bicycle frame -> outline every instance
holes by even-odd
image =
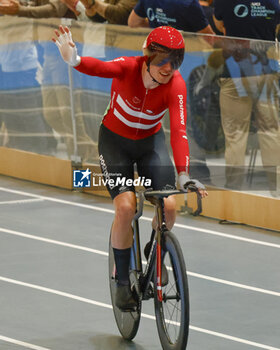
[[[138,275],[140,283],[140,290],[142,294],[142,300],[149,300],[153,295],[151,294],[150,283],[153,277],[154,269],[156,266],[157,279],[156,277],[157,289],[157,299],[161,302],[163,298],[162,293],[161,259],[162,257],[162,236],[167,229],[165,221],[164,204],[164,198],[162,197],[144,196],[149,192],[143,191],[145,192],[139,192],[139,207],[133,221],[134,241],[132,251],[131,265]],[[145,271],[143,273],[143,268],[141,256],[140,242],[139,219],[142,215],[143,211],[143,204],[146,197],[155,207],[156,216],[158,225],[152,241],[153,242],[146,265]],[[178,194],[183,192],[175,190],[177,191],[172,191],[173,194]],[[156,243],[156,251],[154,248]],[[153,194],[151,190],[150,194]]]
[[[148,258],[146,267],[143,273],[143,267],[141,255],[140,236],[139,223],[139,219],[142,215],[143,211],[144,196],[144,192],[139,192],[139,207],[133,221],[133,227],[134,237],[133,244],[131,252],[131,265],[132,269],[136,271],[137,275],[140,285],[140,289],[142,296],[142,300],[147,300],[153,297],[150,288],[150,283],[153,277],[154,267],[155,261],[154,246],[155,242],[154,241]]]

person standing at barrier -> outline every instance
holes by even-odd
[[[270,63],[269,57],[275,48],[274,44],[276,27],[280,20],[280,6],[278,1],[262,0],[255,2],[245,0],[226,2],[222,0],[214,0],[216,23],[220,30],[225,32],[226,36],[270,41],[274,43],[268,43],[238,39],[224,42],[222,56],[218,54],[217,61],[210,57],[213,67],[220,67],[219,61],[226,62],[230,75],[221,79],[220,101],[222,124],[225,135],[226,147],[225,153],[226,167],[226,188],[241,189],[244,174],[242,168],[245,162],[245,154],[252,112],[255,117],[263,165],[273,167],[280,166],[279,92],[279,86],[278,67],[273,67]],[[271,191],[275,190],[275,176],[267,174]]]
[[[77,15],[78,19],[85,20],[90,20],[94,22],[104,22],[106,21],[111,24],[117,24],[126,25],[129,15],[136,4],[137,0],[80,0],[81,1],[73,0],[60,0],[64,3]]]
[[[147,37],[143,46],[144,57],[120,57],[108,62],[104,62],[92,57],[79,57],[69,29],[61,26],[59,31],[55,31],[56,37],[52,39],[57,45],[64,60],[79,71],[90,75],[113,79],[111,91],[111,100],[100,127],[99,142],[100,165],[115,207],[115,216],[111,232],[111,238],[115,257],[118,280],[117,294],[118,306],[124,309],[136,307],[136,303],[131,294],[129,278],[129,271],[130,251],[132,243],[132,232],[131,223],[135,213],[136,207],[135,189],[133,183],[135,162],[140,177],[145,180],[146,186],[159,190],[166,188],[175,189],[175,172],[166,147],[164,135],[161,126],[161,119],[168,108],[170,113],[171,144],[173,149],[174,162],[179,175],[178,180],[180,188],[184,188],[185,183],[190,181],[188,174],[189,159],[188,142],[186,134],[186,88],[184,80],[178,71],[184,57],[184,40],[180,32],[173,28],[167,26],[154,29]],[[171,229],[175,220],[175,199],[171,196],[165,202],[167,227]],[[207,195],[203,185],[194,180],[203,197]]]
[[[199,0],[199,2],[209,23],[212,29],[216,35],[223,35],[223,32],[219,31],[216,26],[214,20],[214,13],[213,0]]]
[[[214,34],[202,9],[198,1],[199,0],[139,0],[137,4],[131,13],[128,19],[128,25],[131,27],[150,27],[154,28],[159,26],[168,25],[180,30],[191,32],[196,32],[208,34]]]
[[[4,0],[6,2],[0,3],[0,13],[4,15],[9,15],[23,17],[39,18],[60,17],[69,17],[75,18],[74,14],[70,15],[66,6],[58,0],[28,0],[24,1],[10,0]]]
[[[33,27],[31,23],[20,23],[22,26],[17,26],[18,23],[16,19],[12,19],[6,16],[2,16],[0,26],[1,37],[0,54],[0,111],[2,123],[2,130],[5,135],[2,139],[0,146],[3,146],[16,149],[43,154],[51,153],[56,148],[56,141],[53,135],[52,130],[46,122],[42,112],[42,98],[40,85],[37,79],[37,73],[40,67],[38,54],[36,45],[33,41]],[[8,2],[0,4],[0,12],[4,4],[8,7]]]
[[[74,155],[75,148],[74,141],[74,133],[70,107],[70,103],[64,103],[70,100],[69,90],[68,73],[67,67],[61,64],[61,69],[57,71],[57,53],[50,49],[49,46],[42,43],[41,45],[44,51],[44,60],[43,67],[39,66],[37,76],[41,86],[44,117],[50,127],[56,131],[62,138],[66,146],[66,150],[68,158]],[[28,0],[23,3],[13,0],[7,0],[4,4],[0,5],[0,13],[12,16],[26,17],[31,18],[76,18],[74,13],[64,4],[59,0]],[[75,112],[76,131],[77,141],[77,152],[84,162],[96,162],[96,145],[87,133],[81,110],[80,100],[76,99],[77,102]]]

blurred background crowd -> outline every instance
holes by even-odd
[[[61,61],[53,44],[44,37],[34,42],[34,26],[24,27],[17,25],[19,17],[38,19],[60,18],[73,25],[83,23],[85,30],[83,46],[78,46],[81,55],[90,55],[104,59],[113,59],[104,46],[104,28],[107,24],[133,28],[143,27],[152,28],[163,25],[170,25],[186,33],[186,51],[192,44],[196,53],[195,42],[203,39],[205,49],[201,55],[193,54],[189,72],[184,76],[184,66],[181,73],[186,80],[188,92],[188,118],[187,133],[189,138],[191,159],[190,174],[208,184],[238,190],[246,189],[267,190],[274,196],[279,196],[279,185],[276,181],[280,171],[279,87],[279,43],[280,6],[278,0],[251,1],[247,0],[211,0],[205,1],[191,0],[0,0],[0,25],[1,29],[0,62],[0,146],[68,158],[79,157],[83,163],[98,163],[97,146],[98,126],[108,103],[107,87],[93,94],[90,88],[92,80],[80,77],[78,72],[71,72],[69,67]],[[86,45],[86,35],[100,38],[100,45],[93,48]],[[83,93],[76,93],[71,87],[72,79],[85,88]],[[23,29],[28,40],[21,42],[16,40]],[[16,18],[2,25],[7,18],[12,16]],[[133,31],[127,28],[127,36]],[[188,55],[184,65],[188,65]],[[168,133],[168,122],[165,127]]]

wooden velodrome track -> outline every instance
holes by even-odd
[[[108,236],[113,216],[111,200],[0,176],[0,300],[1,304],[0,323],[0,350],[36,349],[41,350],[99,350],[120,349],[151,350],[161,349],[154,319],[153,303],[149,301],[143,304],[143,314],[138,333],[133,342],[126,342],[120,337],[114,320],[109,297],[107,257]],[[279,233],[237,225],[220,225],[218,221],[188,216],[178,216],[174,230],[183,248],[189,276],[191,303],[191,326],[188,350],[227,350],[280,349],[280,238]],[[145,242],[150,234],[152,211],[148,207],[141,222],[142,238]]]

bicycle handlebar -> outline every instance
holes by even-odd
[[[142,215],[143,211],[144,201],[146,199],[150,201],[150,203],[152,199],[166,198],[170,196],[171,195],[184,194],[188,193],[185,191],[176,189],[174,190],[162,190],[156,191],[148,189],[143,191],[139,191],[138,194],[139,202],[138,209],[134,217],[135,220],[139,219]],[[190,183],[186,185],[186,190],[188,190],[191,192],[196,192],[197,198],[197,208],[192,214],[195,216],[199,215],[202,211],[202,207],[201,196],[199,192],[199,188],[194,185],[193,183]]]

